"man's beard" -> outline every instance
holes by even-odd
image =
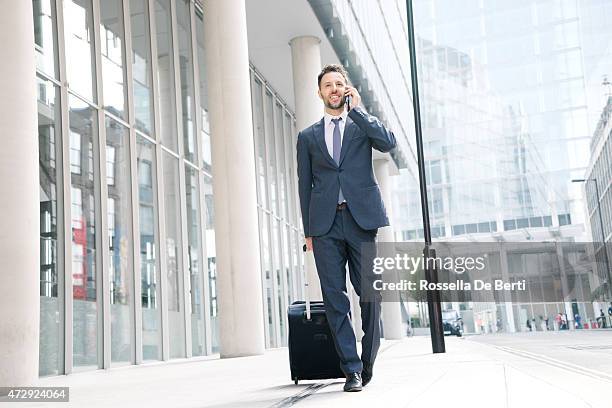
[[[332,109],[337,109],[341,108],[344,104],[343,98],[340,97],[338,102],[334,104],[332,103],[328,100],[325,104],[327,108]]]

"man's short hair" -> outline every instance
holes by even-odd
[[[344,67],[338,64],[326,64],[322,69],[318,76],[318,86],[320,90],[320,85],[322,77],[326,74],[330,72],[336,72],[341,74],[344,78],[347,83],[348,83],[348,74]]]

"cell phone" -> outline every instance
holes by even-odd
[[[344,98],[344,104],[346,105],[347,111],[350,111],[350,105],[352,101],[352,99],[350,95],[346,95]]]

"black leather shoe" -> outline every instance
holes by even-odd
[[[352,373],[348,375],[347,376],[346,382],[344,386],[344,391],[347,392],[357,392],[362,390],[362,384],[361,375],[358,373]]]
[[[373,375],[373,365],[364,363],[363,365],[362,378],[362,386],[366,386],[371,380]]]

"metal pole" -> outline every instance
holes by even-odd
[[[416,139],[421,203],[424,233],[425,245],[423,253],[425,258],[435,258],[435,251],[431,247],[431,232],[430,228],[428,206],[422,134],[416,61],[416,54],[412,4],[412,0],[406,0],[411,73],[414,115]],[[438,291],[427,291],[427,299],[429,315],[432,347],[433,353],[445,353],[445,348],[442,321],[440,295]],[[438,275],[436,267],[436,263],[426,262],[425,275],[427,281],[431,283],[438,283]]]
[[[604,252],[604,258],[606,263],[607,281],[608,290],[611,297],[609,300],[612,300],[612,283],[610,277],[610,265],[606,245],[604,227],[600,203],[600,198],[597,180],[594,178],[590,180],[594,181],[596,191],[597,205],[598,212],[602,237],[602,248]]]

